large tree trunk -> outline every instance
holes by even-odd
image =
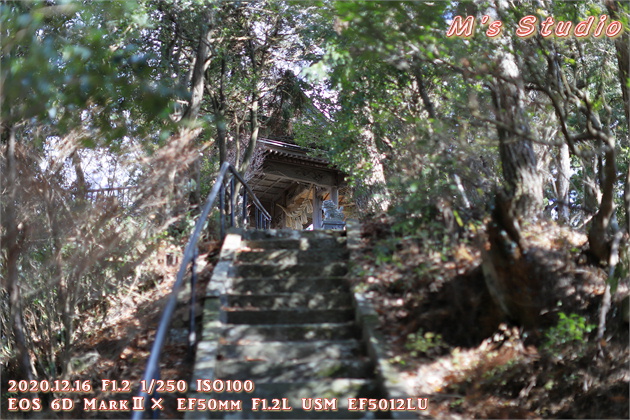
[[[210,42],[214,29],[212,25],[208,23],[204,28],[200,37],[194,61],[191,78],[191,88],[190,86],[191,97],[189,102],[182,115],[182,121],[184,124],[181,134],[183,135],[186,131],[191,129],[188,124],[194,122],[198,117],[201,107],[205,86],[205,73],[211,61],[212,53],[210,46]],[[189,178],[196,181],[195,188],[189,192],[189,204],[193,206],[198,206],[201,201],[200,192],[201,167],[199,156],[188,168]]]
[[[506,190],[508,196],[512,201],[517,217],[529,218],[538,214],[542,207],[543,195],[541,178],[537,170],[536,158],[530,135],[529,121],[525,115],[523,103],[525,95],[523,81],[515,58],[509,51],[504,51],[501,55],[498,67],[499,74],[494,83],[494,94],[499,142],[499,148]]]
[[[630,128],[630,88],[629,84],[630,74],[630,33],[624,31],[620,36],[615,39],[614,43],[617,55],[618,69],[618,75],[622,93],[626,122]],[[612,20],[620,20],[619,12],[627,14],[629,6],[625,2],[625,11],[620,11],[621,3],[620,1],[607,0],[606,5]]]
[[[630,34],[626,31],[620,36],[615,39],[614,43],[617,55],[618,71],[618,75],[622,93],[627,129],[630,130]],[[624,197],[626,212],[625,229],[630,236],[630,167],[629,167],[624,190]],[[619,13],[628,13],[628,4],[622,5],[620,1],[607,0],[606,5],[612,20],[619,20]],[[625,7],[625,11],[620,10],[621,7]]]

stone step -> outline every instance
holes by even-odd
[[[284,239],[298,239],[302,238],[313,239],[321,239],[345,237],[346,233],[345,231],[335,230],[323,230],[303,231],[299,231],[291,229],[269,229],[265,230],[248,230],[244,232],[243,239],[248,240],[263,240],[283,238]]]
[[[328,322],[346,322],[354,320],[354,309],[326,309],[322,310],[300,309],[271,310],[257,309],[248,309],[223,307],[220,315],[222,322],[234,324],[306,324]]]
[[[254,294],[258,295],[263,294],[296,293],[324,293],[347,292],[348,287],[346,281],[343,277],[333,277],[315,278],[293,277],[289,279],[265,278],[234,278],[231,290],[231,293],[238,294]]]
[[[363,355],[362,343],[357,340],[322,340],[320,341],[303,342],[295,341],[285,341],[263,342],[236,345],[232,344],[221,344],[218,350],[219,360],[241,360],[256,361],[279,362],[298,360],[302,362],[322,360],[351,358]]]
[[[308,342],[313,341],[338,339],[343,340],[358,338],[360,334],[360,330],[354,322],[347,322],[343,323],[296,324],[254,325],[256,326],[242,325],[225,325],[222,334],[222,340],[233,344],[257,342],[268,342],[284,340],[291,341],[304,341]]]
[[[312,293],[294,294],[284,293],[286,294],[264,295],[245,295],[243,294],[226,296],[226,306],[234,308],[238,307],[247,309],[252,308],[258,308],[271,310],[304,308],[321,310],[324,309],[343,309],[352,307],[352,295],[349,293]]]
[[[293,265],[305,263],[316,263],[320,264],[347,260],[349,253],[347,249],[340,249],[334,248],[329,250],[311,250],[303,251],[295,249],[281,249],[257,250],[243,251],[237,254],[237,262],[242,263],[275,264]]]
[[[250,379],[256,383],[269,382],[279,382],[300,381],[327,378],[368,378],[373,376],[373,367],[366,357],[360,358],[333,360],[321,360],[309,362],[278,362],[256,361],[222,361],[218,363],[215,373],[217,378],[228,380],[241,380]]]
[[[246,278],[270,278],[285,279],[332,276],[344,276],[348,271],[347,263],[341,262],[333,262],[328,264],[322,264],[308,263],[296,265],[271,265],[252,263],[247,263],[235,264],[233,268],[233,275],[237,277]]]
[[[186,411],[185,418],[189,420],[200,419],[230,419],[234,420],[241,419],[320,419],[362,419],[389,418],[387,417],[375,417],[373,412],[363,411],[332,410],[320,411],[306,411],[298,408],[294,408],[290,411],[266,411],[260,410],[254,412],[250,411],[251,407],[247,406],[245,411],[230,411],[226,412],[216,411]],[[194,394],[196,398],[208,398],[207,396]],[[300,400],[297,404],[301,404]]]
[[[319,250],[342,249],[346,246],[346,237],[326,237],[328,238],[314,239],[305,238],[295,239],[286,238],[270,239],[254,239],[244,240],[241,247],[252,249],[292,249],[305,251],[310,250]]]
[[[248,394],[240,393],[229,393],[213,394],[219,399],[242,400],[244,411],[252,408],[252,398],[261,398],[269,400],[287,398],[288,405],[295,410],[302,409],[302,398],[325,398],[330,399],[337,398],[338,409],[348,408],[348,398],[370,397],[376,394],[376,384],[371,380],[351,378],[325,378],[316,380],[293,382],[274,382],[270,383],[256,382],[254,391]]]

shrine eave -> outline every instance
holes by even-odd
[[[330,167],[330,162],[325,158],[312,155],[317,150],[302,147],[294,144],[264,138],[258,140],[259,144],[264,148],[265,157],[280,159],[290,159],[296,162],[309,163],[314,163],[323,166]]]

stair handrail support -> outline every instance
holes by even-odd
[[[145,384],[138,396],[144,398],[145,410],[141,411],[134,411],[132,419],[137,420],[142,419],[147,411],[152,411],[149,407],[149,397],[156,395],[155,386],[160,377],[159,361],[164,343],[167,337],[172,317],[177,305],[178,295],[188,269],[189,262],[195,270],[195,261],[198,254],[197,242],[218,195],[221,196],[219,211],[221,230],[221,240],[225,238],[225,199],[226,181],[230,182],[230,224],[233,228],[235,223],[234,210],[235,194],[234,179],[238,179],[242,186],[243,204],[244,228],[247,229],[247,195],[249,195],[256,212],[255,223],[256,228],[270,228],[271,217],[244,179],[234,166],[225,161],[221,166],[214,185],[210,192],[184,251],[182,262],[158,326],[156,335],[141,384]],[[195,343],[195,333],[196,327],[194,321],[195,317],[194,308],[194,288],[197,274],[193,272],[191,276],[191,287],[189,344],[191,348]],[[228,172],[232,175],[231,179],[226,179]],[[153,418],[160,413],[153,411]]]

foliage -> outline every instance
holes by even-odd
[[[433,332],[425,332],[421,329],[415,333],[412,333],[407,336],[407,341],[405,345],[406,349],[410,351],[410,353],[413,357],[417,357],[420,355],[434,355],[441,352],[443,350],[448,348],[448,346],[443,340],[441,335]]]
[[[80,6],[76,3],[66,2],[56,6],[47,6],[36,2],[28,3],[8,2],[0,6],[4,32],[17,36],[3,36],[2,47],[3,123],[9,126],[34,118],[41,124],[49,124],[53,135],[66,132],[78,126],[91,134],[82,137],[82,146],[95,147],[110,144],[119,144],[123,137],[146,134],[155,119],[167,121],[169,96],[173,93],[164,85],[148,82],[154,70],[150,65],[156,58],[141,50],[140,32],[148,26],[144,8],[133,2],[126,2],[107,4],[98,2]]]
[[[0,269],[4,291],[0,321],[7,340],[0,356],[5,367],[13,359],[22,360],[22,377],[66,378],[73,373],[76,347],[86,333],[83,324],[89,319],[107,313],[108,296],[135,286],[141,264],[153,254],[167,226],[178,220],[181,200],[181,169],[190,163],[189,136],[170,137],[168,145],[164,141],[173,129],[170,101],[177,91],[165,84],[156,69],[154,52],[142,50],[142,34],[152,28],[143,5],[131,2],[79,4],[74,2],[46,3],[3,2],[0,9],[3,24],[1,73],[2,113],[0,149],[2,229],[2,257]]]
[[[592,103],[582,105],[592,109],[598,119],[616,127],[618,173],[625,174],[628,130],[620,88],[614,45],[604,39],[586,38],[577,43],[556,39],[519,39],[508,29],[501,36],[510,42],[496,43],[479,30],[471,39],[446,38],[444,34],[451,16],[480,13],[476,5],[444,2],[336,2],[333,7],[324,2],[323,9],[334,22],[335,36],[328,38],[322,58],[305,73],[314,82],[327,85],[335,94],[315,93],[314,100],[330,119],[310,124],[298,136],[305,143],[309,133],[316,132],[331,161],[347,172],[359,200],[363,191],[375,202],[384,197],[397,218],[414,219],[423,204],[441,198],[450,201],[464,222],[474,208],[477,213],[488,206],[488,199],[496,187],[509,181],[500,177],[504,163],[498,153],[497,116],[493,114],[500,60],[504,54],[521,53],[518,63],[524,83],[530,88],[524,110],[531,128],[540,173],[545,174],[546,200],[549,216],[556,217],[560,203],[569,202],[571,223],[575,226],[583,225],[597,209],[594,199],[603,189],[603,155],[595,142],[579,142],[572,146],[573,163],[570,168],[559,166],[557,147],[569,138],[563,138],[563,126],[570,134],[582,131],[586,121],[578,106],[568,105],[565,111],[555,110],[549,95],[543,92],[551,87],[561,93],[562,87],[553,85],[550,79],[550,51],[556,51],[563,76],[577,90],[593,98]],[[551,3],[548,11],[532,10],[530,5],[520,3],[500,12],[505,27],[514,28],[521,17],[530,13],[558,16],[577,21],[606,9],[600,1],[575,3]],[[568,177],[572,189],[565,198],[555,184],[559,177]],[[618,218],[625,213],[620,194],[616,194]],[[626,25],[628,11],[622,8],[617,17]]]
[[[564,312],[558,312],[558,324],[550,328],[545,332],[543,346],[547,350],[552,352],[557,351],[562,348],[567,344],[571,343],[584,344],[589,333],[594,330],[595,326],[587,323],[586,319],[578,314],[572,313],[567,316]]]

